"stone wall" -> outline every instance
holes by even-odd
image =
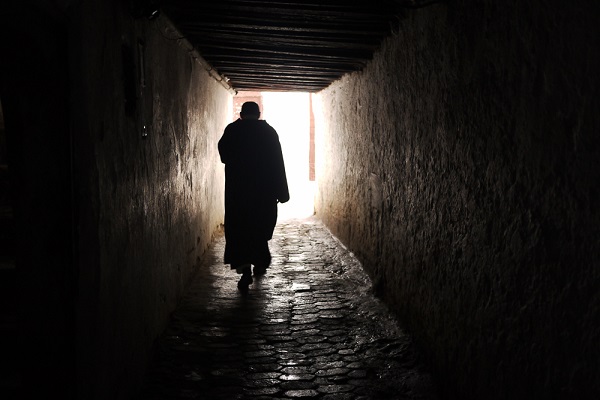
[[[155,338],[161,333],[212,237],[223,221],[223,168],[218,156],[217,142],[231,116],[232,95],[208,74],[201,60],[197,61],[165,17],[153,20],[134,17],[129,6],[140,2],[100,1],[36,1],[12,2],[2,14],[2,54],[0,92],[6,124],[9,160],[14,186],[18,288],[20,342],[12,343],[19,351],[17,392],[25,398],[130,399],[140,386]]]
[[[201,63],[194,60],[185,43],[173,39],[181,35],[170,28],[169,21],[162,17],[155,20],[133,19],[124,8],[94,2],[78,9],[79,26],[71,31],[73,62],[74,126],[77,193],[80,212],[78,250],[79,254],[78,351],[80,398],[130,398],[131,390],[139,386],[153,341],[161,331],[216,230],[223,221],[223,198],[224,176],[217,149],[217,142],[231,116],[231,94],[211,77]]]
[[[446,396],[464,399],[549,398],[593,398],[600,393],[598,362],[600,358],[600,296],[598,184],[600,180],[598,73],[600,69],[596,7],[587,2],[454,1],[404,13],[397,30],[383,45],[365,71],[347,76],[320,93],[324,117],[317,140],[319,145],[317,214],[362,261],[378,292],[406,324],[426,354]]]

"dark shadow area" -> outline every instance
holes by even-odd
[[[0,65],[0,92],[4,127],[1,169],[2,200],[0,215],[0,241],[2,325],[2,345],[1,359],[7,374],[2,374],[2,383],[11,392],[17,391],[21,398],[52,397],[71,398],[75,365],[74,301],[73,240],[73,218],[71,153],[71,139],[69,125],[69,65],[67,33],[63,20],[50,18],[46,13],[28,4],[16,3],[9,6],[1,18]],[[17,15],[28,15],[27,23],[22,22]]]
[[[15,250],[15,231],[10,172],[8,157],[8,152],[2,104],[0,99],[0,355],[0,387],[9,393],[17,391],[20,384],[20,377],[17,366],[17,350],[16,346],[18,328],[17,321],[17,300]]]

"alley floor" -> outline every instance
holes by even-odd
[[[306,398],[340,400],[355,399],[436,399],[435,386],[408,335],[401,329],[382,303],[372,296],[369,280],[352,254],[333,237],[320,221],[312,218],[279,221],[270,245],[274,261],[265,275],[255,279],[247,295],[239,293],[236,286],[239,276],[222,264],[224,237],[218,238],[209,249],[207,260],[193,281],[157,345],[156,353],[139,399],[301,399]]]

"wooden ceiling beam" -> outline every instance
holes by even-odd
[[[295,71],[299,73],[336,74],[347,72],[347,68],[342,68],[340,67],[336,68],[330,65],[293,65],[278,63],[262,63],[247,61],[235,61],[229,62],[220,60],[219,64],[221,68],[225,68],[228,70],[234,69],[249,70],[254,70],[258,68],[272,70]]]
[[[315,91],[323,88],[347,73],[364,68],[381,42],[399,22],[399,3],[391,0],[358,3],[353,2],[310,0],[274,0],[270,1],[242,0],[201,1],[195,0],[164,0],[162,10],[167,17],[173,21],[181,35],[190,43],[200,55],[222,75],[228,78],[235,89],[288,90],[302,90]]]

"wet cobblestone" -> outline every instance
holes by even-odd
[[[378,399],[437,399],[433,382],[421,363],[408,335],[401,330],[382,304],[371,295],[370,284],[359,263],[328,231],[317,219],[280,221],[270,245],[274,261],[264,276],[255,278],[247,295],[239,294],[236,284],[239,277],[221,262],[225,240],[219,237],[209,249],[207,261],[193,281],[169,325],[157,344],[157,350],[139,399],[297,399],[361,400]]]

